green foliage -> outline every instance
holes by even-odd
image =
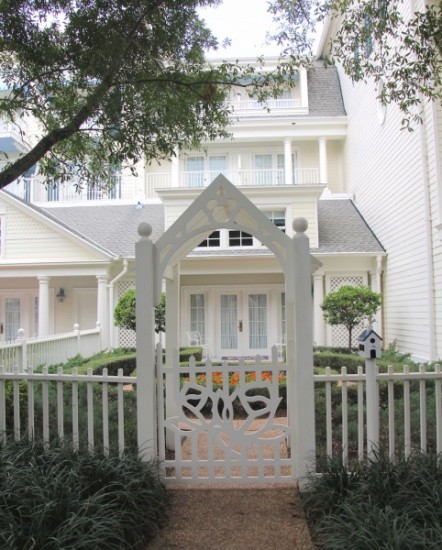
[[[363,463],[344,464],[341,458],[331,456],[324,465],[322,476],[310,474],[302,498],[302,504],[323,548],[331,550],[350,547],[361,549],[423,550],[440,548],[442,544],[442,517],[440,513],[442,502],[442,464],[440,456],[433,454],[413,454],[409,458],[399,457],[393,463],[384,453],[377,453],[373,458]]]
[[[134,288],[131,288],[122,295],[119,300],[114,311],[114,322],[116,326],[131,330],[136,330],[136,292]],[[155,309],[155,332],[165,332],[165,303],[166,297],[164,291],[161,295],[161,302]]]
[[[347,372],[350,374],[356,374],[358,366],[363,366],[365,361],[356,355],[328,352],[315,352],[313,356],[314,366],[321,368],[329,367],[333,370],[340,372],[342,367],[347,367]]]
[[[135,172],[136,163],[173,157],[175,148],[196,149],[203,143],[228,136],[229,110],[225,103],[232,84],[246,87],[262,96],[271,96],[278,85],[289,82],[294,69],[290,60],[281,63],[280,67],[261,76],[256,66],[241,67],[234,63],[206,64],[204,57],[206,50],[217,49],[218,42],[199,15],[199,8],[217,4],[218,0],[182,0],[150,1],[105,0],[98,2],[87,0],[49,0],[44,2],[4,0],[0,3],[0,81],[9,88],[0,101],[0,116],[14,122],[28,113],[39,122],[36,145],[17,161],[7,163],[0,175],[0,188],[13,181],[38,162],[40,172],[49,182],[72,181],[79,186],[86,184],[112,186],[112,176],[123,165]]]
[[[323,310],[325,320],[331,325],[344,325],[347,329],[349,333],[349,353],[351,353],[352,333],[353,328],[366,319],[370,321],[381,305],[381,297],[379,293],[374,292],[368,287],[361,286],[357,287],[349,285],[344,285],[338,291],[330,293],[325,296],[321,307]]]
[[[157,463],[144,463],[135,455],[108,457],[87,451],[76,453],[65,442],[48,448],[41,443],[34,441],[24,441],[17,443],[11,441],[0,448],[0,547],[6,550],[27,549],[54,550],[61,548],[121,550],[119,549],[144,549],[156,533],[166,516],[168,503],[165,489],[158,476]]]

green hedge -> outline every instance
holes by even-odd
[[[343,366],[347,367],[347,372],[350,374],[356,374],[358,366],[364,366],[364,359],[358,356],[354,355],[329,352],[316,352],[314,355],[314,366],[322,368],[328,367],[339,372]]]

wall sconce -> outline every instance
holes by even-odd
[[[57,298],[59,302],[63,302],[66,297],[65,290],[65,289],[61,287],[56,295],[56,299]]]

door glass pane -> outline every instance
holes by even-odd
[[[221,349],[238,349],[237,319],[237,295],[221,295]]]
[[[215,156],[210,156],[209,159],[210,183],[221,173],[223,175],[227,168],[227,160],[225,155],[219,155]]]
[[[255,185],[272,185],[272,155],[255,155]]]
[[[186,165],[186,180],[187,186],[192,187],[202,187],[204,183],[204,156],[199,156],[197,157],[191,157],[187,158]]]
[[[267,347],[267,296],[264,294],[250,294],[248,298],[249,322],[249,345],[250,349],[261,349]]]
[[[191,331],[199,331],[203,338],[205,335],[205,322],[204,299],[204,294],[191,294],[190,299],[191,328]]]
[[[15,340],[17,337],[17,332],[20,327],[20,298],[5,298],[5,337],[6,341]]]

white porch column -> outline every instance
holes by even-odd
[[[176,147],[174,149],[175,155],[171,157],[171,179],[172,187],[179,187],[179,162],[180,158],[179,153],[179,149],[180,148]]]
[[[286,185],[291,185],[294,183],[293,174],[292,151],[292,143],[290,139],[285,139],[284,142],[284,180]]]
[[[145,460],[157,458],[157,410],[155,364],[155,324],[154,311],[156,298],[155,293],[157,277],[154,244],[150,238],[152,227],[146,222],[142,222],[137,229],[141,239],[135,244],[136,266],[136,328],[137,398],[137,439],[140,455]]]
[[[100,274],[97,278],[98,285],[97,286],[97,322],[99,322],[101,326],[101,336],[102,348],[105,349],[109,347],[108,313],[107,281],[107,277]]]
[[[39,290],[38,313],[38,336],[47,336],[49,333],[49,276],[38,276],[39,286]]]
[[[313,295],[314,303],[313,307],[314,329],[313,337],[314,341],[317,346],[325,346],[325,322],[323,316],[323,312],[320,306],[322,304],[324,296],[324,274],[322,271],[314,273],[313,278],[314,288]]]
[[[327,152],[327,142],[326,138],[319,138],[319,175],[320,183],[324,184],[328,184],[328,175]]]
[[[315,440],[313,353],[313,330],[311,284],[311,259],[309,247],[309,240],[305,232],[308,225],[307,220],[303,218],[296,218],[293,223],[295,234],[292,240],[292,252],[290,273],[285,273],[286,281],[287,348],[288,384],[287,390],[288,402],[288,411],[290,427],[290,445],[292,450],[294,477],[301,482],[306,475],[309,469],[314,468]]]
[[[180,274],[179,263],[173,267],[173,278],[166,278],[166,325],[167,329],[166,348],[166,363],[167,367],[172,367],[177,355],[176,350],[179,350],[180,318]],[[177,408],[174,396],[173,385],[174,381],[171,372],[166,375],[166,417],[177,416]],[[166,432],[166,445],[169,450],[175,450],[175,440],[174,433],[167,429]]]

